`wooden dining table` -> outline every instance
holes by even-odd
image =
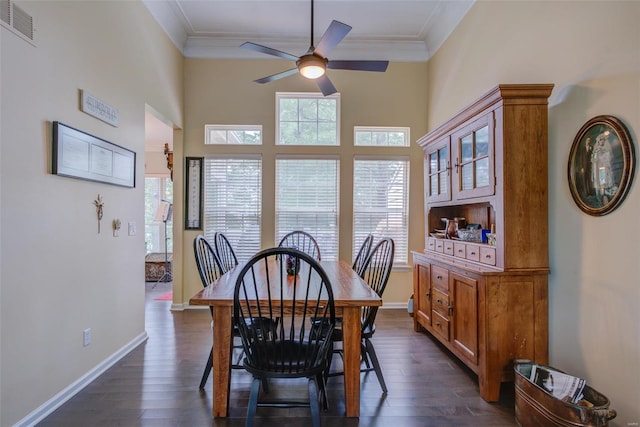
[[[344,388],[346,417],[358,417],[360,412],[361,313],[361,307],[366,306],[382,306],[382,300],[353,270],[350,265],[343,261],[321,261],[320,263],[327,275],[332,286],[336,315],[342,318],[344,362]],[[236,281],[243,264],[240,264],[222,276],[212,284],[199,292],[189,300],[190,305],[201,305],[213,307],[213,404],[212,413],[214,417],[227,417],[229,410],[230,378],[231,374],[231,359],[233,340],[232,318],[233,314],[233,298]]]

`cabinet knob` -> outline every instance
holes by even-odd
[[[443,277],[441,275],[437,275],[436,277],[438,280],[442,280]]]
[[[475,255],[476,254],[473,250],[471,253],[471,255]]]
[[[441,299],[437,299],[437,303],[442,304],[442,300]]]

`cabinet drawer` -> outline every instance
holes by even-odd
[[[450,324],[449,320],[445,318],[440,314],[434,310],[432,312],[432,326],[435,332],[442,338],[447,341],[451,340],[450,339]]]
[[[431,237],[430,236],[427,240],[427,250],[434,251],[435,251],[435,247],[436,239]]]
[[[492,247],[481,247],[480,250],[480,262],[486,264],[495,266],[496,264],[496,249]]]
[[[454,256],[461,258],[466,258],[466,244],[461,242],[455,242],[454,245]]]
[[[442,292],[436,289],[433,289],[432,294],[432,309],[436,311],[441,314],[444,318],[449,319],[449,295]]]
[[[480,261],[480,247],[477,245],[467,244],[466,247],[466,259],[478,262]]]
[[[441,252],[441,254],[444,250],[444,243],[443,239],[436,239],[435,244],[435,251],[437,252]]]
[[[445,240],[444,245],[444,253],[448,255],[454,255],[454,242],[451,240]]]
[[[432,265],[431,272],[431,282],[432,288],[436,288],[448,293],[449,287],[449,271],[438,266]]]

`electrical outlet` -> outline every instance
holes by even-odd
[[[131,236],[135,236],[136,234],[136,223],[134,222],[129,222],[128,225],[128,235]]]
[[[83,346],[87,346],[90,345],[91,341],[91,328],[88,328],[83,331]]]

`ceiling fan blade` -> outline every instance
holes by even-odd
[[[388,66],[389,61],[366,60],[330,60],[327,65],[327,68],[334,69],[352,70],[363,71],[385,72]]]
[[[352,27],[339,21],[333,20],[323,35],[320,41],[313,52],[322,57],[326,57],[344,38],[348,34]]]
[[[243,48],[275,56],[292,61],[296,61],[300,58],[288,53],[284,52],[268,47],[254,43],[250,42],[245,42],[239,47]]]
[[[337,92],[337,90],[329,79],[325,73],[324,75],[316,79],[316,82],[323,95],[326,96],[333,94]]]
[[[298,73],[298,69],[297,68],[293,68],[293,69],[288,70],[269,76],[260,79],[254,80],[254,82],[263,84],[264,83],[272,82],[273,81]]]

